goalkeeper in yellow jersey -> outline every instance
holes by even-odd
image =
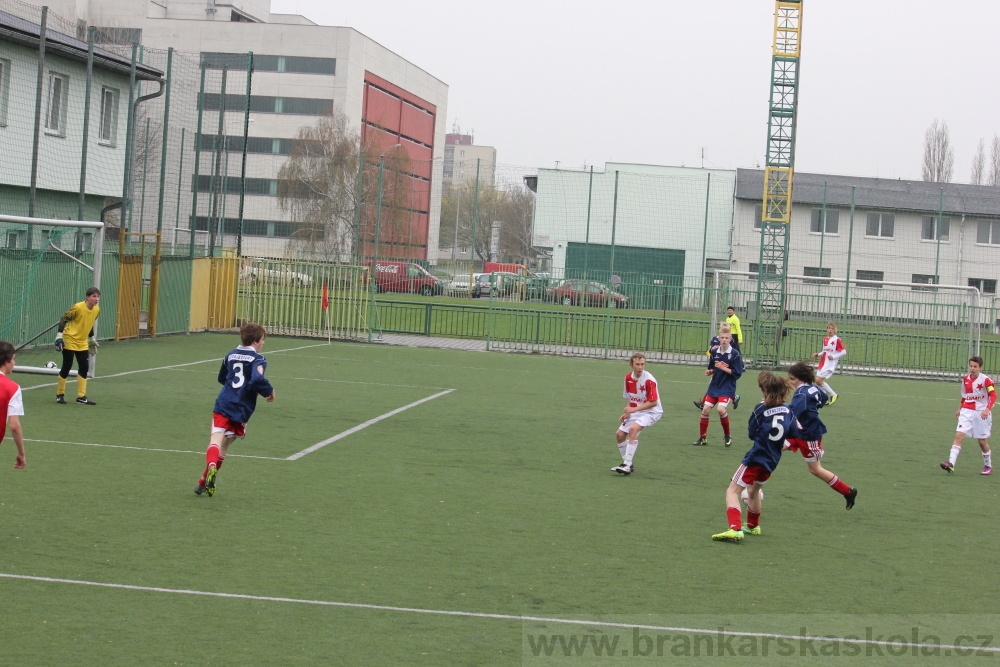
[[[78,366],[77,393],[76,403],[86,405],[97,405],[94,401],[88,399],[86,393],[90,350],[93,349],[95,354],[98,346],[95,335],[94,326],[100,311],[98,304],[100,297],[100,290],[96,287],[91,287],[86,291],[85,300],[75,304],[67,310],[59,320],[55,344],[56,349],[62,353],[62,365],[57,380],[56,402],[62,404],[66,403],[64,394],[68,377],[75,357]]]

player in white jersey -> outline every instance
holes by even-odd
[[[956,415],[958,422],[957,429],[948,460],[941,463],[940,467],[949,473],[953,472],[965,435],[977,438],[983,455],[984,467],[981,474],[988,475],[992,474],[991,453],[988,441],[991,433],[992,419],[991,410],[995,403],[997,397],[994,384],[990,377],[980,372],[984,361],[978,356],[974,356],[969,359],[969,374],[962,377],[962,399]]]
[[[838,395],[832,388],[827,381],[835,372],[839,359],[845,356],[847,352],[842,340],[837,334],[837,325],[831,321],[827,325],[827,335],[823,340],[822,351],[812,354],[812,358],[820,358],[816,373],[816,386],[829,397],[827,405],[831,405],[836,402]]]
[[[645,369],[646,359],[642,353],[635,353],[630,360],[631,372],[625,375],[623,396],[628,402],[620,418],[620,425],[615,434],[622,460],[621,464],[611,470],[628,476],[634,471],[633,460],[638,444],[638,436],[641,430],[656,423],[662,417],[662,408],[656,379]]]

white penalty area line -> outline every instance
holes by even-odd
[[[92,379],[105,379],[161,370],[168,370],[212,362],[221,362],[222,357],[215,357],[215,358],[179,364],[135,370],[100,376]],[[316,344],[278,350],[270,350],[267,354],[274,354],[318,347],[325,347],[329,345],[328,343]],[[22,392],[36,389],[56,386],[56,383],[48,383],[26,387],[22,387]]]
[[[411,403],[386,413],[362,423],[354,427],[313,445],[288,457],[284,460],[292,461],[297,460],[330,444],[364,429],[383,420],[409,409],[453,392],[456,389],[449,389]]]
[[[115,445],[99,443],[89,443],[25,438],[25,442],[74,445],[81,446],[135,450],[144,451],[195,454],[204,455],[204,451],[180,450],[132,446]],[[273,457],[257,456],[238,454],[227,454],[228,457],[283,461],[288,459],[282,457]]]
[[[966,644],[959,645],[890,641],[878,639],[863,639],[856,637],[843,637],[756,632],[710,628],[694,628],[678,626],[667,626],[546,617],[404,607],[359,603],[242,594],[142,586],[4,573],[0,573],[2,579],[96,587],[151,593],[159,593],[242,600],[296,604],[354,609],[519,622],[530,622],[632,630],[643,630],[689,634],[709,634],[717,636],[724,636],[781,639],[795,641],[811,641],[834,642],[852,645],[910,649],[974,650],[996,654],[1000,653],[1000,647],[977,647]]]

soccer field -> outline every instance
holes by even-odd
[[[233,444],[213,498],[192,493],[203,464],[220,358],[239,341],[235,335],[203,334],[103,344],[89,394],[98,406],[56,405],[51,377],[14,374],[25,390],[27,469],[14,471],[10,440],[0,448],[0,663],[22,665],[88,664],[269,665],[463,665],[687,663],[699,659],[746,665],[752,640],[758,664],[855,663],[896,650],[891,664],[914,664],[929,655],[973,661],[999,659],[1000,637],[984,639],[999,620],[993,517],[1000,477],[982,477],[978,445],[968,439],[954,475],[939,469],[953,437],[960,384],[834,376],[841,399],[820,414],[829,427],[824,465],[861,490],[855,509],[811,475],[799,456],[787,454],[767,485],[760,535],[735,546],[710,540],[726,527],[724,490],[747,448],[746,420],[759,396],[753,371],[739,381],[744,403],[733,414],[735,445],[726,450],[717,417],[713,416],[708,447],[692,447],[699,427],[695,401],[708,384],[701,368],[648,364],[660,384],[665,417],[641,436],[633,476],[610,472],[620,460],[614,441],[626,363],[540,356],[417,349],[272,337],[263,349],[278,400],[259,404],[245,441]],[[17,356],[23,365],[42,365],[56,354],[40,350]],[[845,641],[811,644],[790,639],[804,631]],[[736,633],[728,645],[720,628]]]

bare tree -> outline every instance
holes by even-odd
[[[985,144],[984,139],[980,139],[976,152],[973,157],[970,174],[970,184],[982,185],[985,177]]]
[[[991,152],[989,168],[986,177],[987,184],[994,186],[1000,185],[1000,136],[994,135],[991,146]]]
[[[952,177],[954,158],[954,153],[950,143],[950,135],[946,121],[935,119],[925,134],[924,150],[922,165],[922,177],[924,181],[939,182],[950,182]]]
[[[301,128],[288,160],[278,171],[278,202],[283,211],[289,211],[295,227],[289,241],[288,252],[296,256],[341,262],[372,254],[377,236],[380,245],[379,255],[388,257],[408,254],[398,246],[410,244],[411,212],[408,208],[413,183],[409,158],[400,146],[384,148],[377,143],[377,136],[373,134],[363,139],[340,109],[335,109],[331,115],[320,118],[314,125]]]
[[[505,202],[501,233],[501,254],[504,260],[516,263],[527,264],[529,259],[534,255],[531,250],[532,245],[534,202],[534,194],[524,186],[514,185],[505,190]]]

